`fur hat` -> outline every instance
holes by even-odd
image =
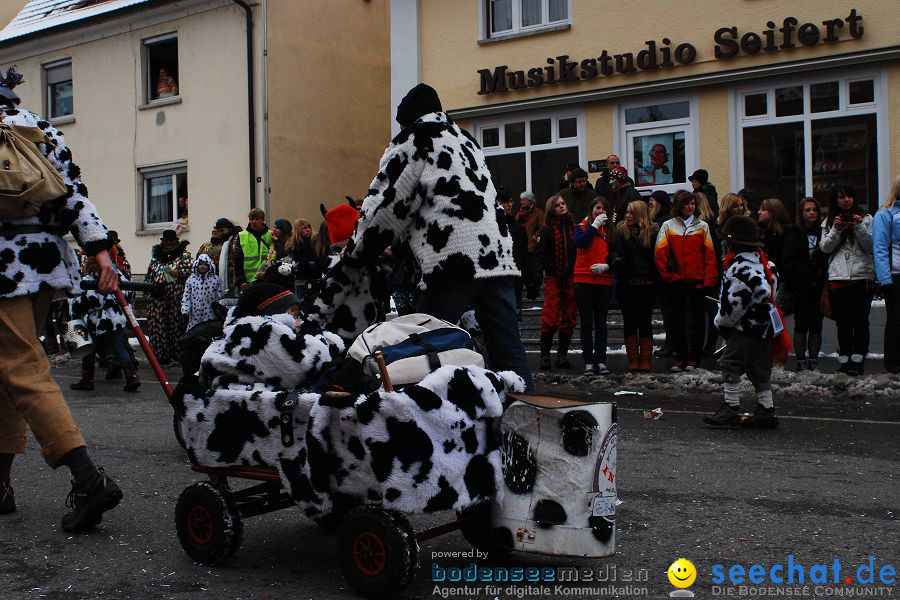
[[[282,286],[267,282],[260,282],[252,285],[240,295],[235,311],[238,316],[251,316],[255,315],[270,316],[286,312],[289,307],[295,304],[300,304],[299,299],[289,290]]]
[[[691,181],[697,180],[701,185],[708,183],[709,179],[709,175],[707,171],[703,169],[698,169],[688,178]]]
[[[424,115],[442,111],[442,106],[436,90],[427,84],[421,83],[412,88],[401,101],[397,107],[396,120],[401,126],[410,126],[417,120]]]
[[[610,177],[618,180],[624,182],[629,182],[628,173],[626,168],[620,166],[616,166],[609,170]]]
[[[352,236],[356,222],[359,218],[359,211],[348,204],[342,204],[329,210],[323,212],[329,233],[331,244],[335,244],[350,238]]]
[[[729,242],[745,246],[760,247],[766,245],[761,241],[757,225],[750,217],[738,215],[729,218],[726,222],[723,228],[722,237]]]

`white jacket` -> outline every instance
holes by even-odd
[[[820,249],[829,254],[828,281],[874,280],[875,275],[874,270],[872,234],[872,219],[871,215],[864,215],[862,223],[854,227],[852,243],[848,238],[846,243],[840,244],[841,236],[841,231],[834,228],[826,229],[827,221],[823,223],[823,234],[820,241]]]

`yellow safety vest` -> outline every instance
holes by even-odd
[[[265,263],[268,250],[272,243],[271,231],[267,231],[259,239],[250,232],[245,230],[238,234],[243,256],[243,265],[245,278],[248,283],[252,283],[256,278],[260,267]]]

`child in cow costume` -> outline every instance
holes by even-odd
[[[722,405],[716,413],[703,419],[706,424],[719,427],[740,427],[775,428],[779,424],[774,412],[773,398],[770,381],[771,373],[772,319],[770,315],[775,278],[765,254],[760,250],[763,246],[755,223],[748,216],[733,216],[726,222],[722,234],[730,251],[723,260],[726,270],[724,276],[719,311],[715,318],[715,324],[726,343],[720,363],[724,381],[724,397]],[[757,394],[758,404],[754,413],[744,420],[739,416],[740,400],[740,378],[745,372]]]

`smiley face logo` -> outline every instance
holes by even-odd
[[[668,578],[672,585],[678,588],[686,588],[692,585],[695,581],[697,572],[693,564],[684,558],[680,558],[671,564],[667,571]]]

